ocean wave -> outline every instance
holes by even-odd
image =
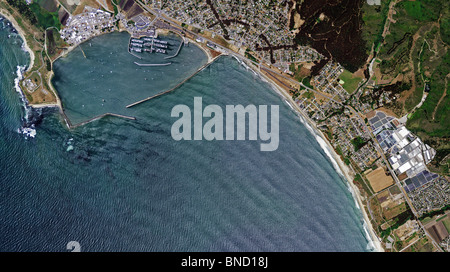
[[[245,68],[246,68],[246,70],[250,71],[256,76],[260,78],[262,78],[259,74],[250,67],[243,61],[237,57],[233,55],[231,56],[236,59],[238,62],[239,63]]]
[[[16,75],[17,75],[15,79],[14,80],[14,87],[16,91],[21,99],[23,103],[24,108],[27,109],[28,105],[27,99],[26,98],[19,84],[20,82],[23,78],[25,69],[26,69],[26,65],[21,66],[19,65],[17,66]],[[27,111],[26,112],[27,114]]]
[[[18,128],[18,133],[24,134],[26,139],[27,138],[29,137],[34,138],[36,134],[35,125],[31,118],[32,114],[33,116],[32,109],[28,104],[28,101],[25,96],[22,89],[21,89],[19,84],[22,79],[23,79],[24,75],[24,71],[25,71],[27,66],[25,65],[21,66],[19,65],[17,66],[16,75],[17,75],[15,79],[14,80],[14,88],[19,95],[20,98],[22,102],[22,104],[24,111],[23,124],[21,128]]]
[[[22,41],[21,50],[27,53],[28,54],[29,54],[28,49],[27,51],[26,45],[24,41]]]
[[[369,227],[365,221],[363,223],[363,228],[367,241],[368,239],[368,245],[367,243],[366,249],[370,251],[376,251],[375,243],[372,238],[369,232]]]
[[[330,160],[334,168],[339,175],[346,181],[347,189],[351,194],[354,201],[355,205],[358,210],[362,211],[360,206],[358,202],[356,193],[353,188],[350,184],[351,181],[346,178],[334,156],[333,156],[329,146],[326,142],[316,131],[304,118],[303,116],[299,115],[299,118],[301,122],[316,139],[319,145]],[[368,242],[366,249],[370,251],[376,251],[375,243],[370,234],[367,222],[363,218],[363,228],[365,235],[366,239]]]

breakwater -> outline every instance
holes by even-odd
[[[130,120],[136,120],[136,118],[134,117],[118,114],[112,113],[105,113],[94,117],[82,122],[75,124],[73,124],[67,116],[62,108],[60,108],[60,112],[62,115],[68,128],[71,129],[73,129],[87,124],[105,117],[108,116],[112,116]]]
[[[172,64],[171,62],[167,63],[157,64],[143,64],[135,62],[134,62],[136,65],[146,67],[150,67],[163,66],[167,66]]]
[[[168,90],[157,94],[146,98],[133,103],[126,106],[126,108],[129,108],[137,105],[155,98],[171,92],[178,88],[179,87],[187,81],[193,77],[201,71],[210,65],[210,64],[214,62],[212,61],[204,65],[200,68],[193,74],[178,84],[174,87]]]
[[[181,48],[184,44],[184,39],[180,44],[175,54],[174,55],[165,57],[164,59],[170,59],[176,57],[179,53],[181,49]]]

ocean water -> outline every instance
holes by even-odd
[[[72,130],[66,128],[59,114],[53,110],[26,110],[14,86],[19,67],[25,67],[29,61],[28,54],[21,49],[21,39],[0,21],[0,231],[0,251],[65,251],[68,241],[78,241],[83,251],[371,251],[364,227],[361,212],[355,204],[347,183],[336,171],[332,163],[313,135],[279,95],[267,84],[232,58],[222,57],[173,92],[126,110],[118,106],[114,109],[137,118],[133,121],[110,116]],[[193,97],[202,97],[204,105],[279,105],[280,109],[280,147],[274,152],[260,152],[258,141],[174,141],[169,132],[175,119],[169,116],[174,105],[185,104],[193,109]],[[82,77],[90,72],[76,58],[69,56],[57,64],[55,83],[61,90],[62,101],[73,110],[72,118],[82,118],[98,113],[93,105],[87,113],[78,114],[77,101],[92,101],[92,93],[86,92],[73,96],[70,81],[66,88],[65,66]],[[31,122],[35,124],[37,133],[36,138],[27,138],[17,130]],[[101,89],[100,80],[94,95],[99,99],[116,91],[108,86]],[[100,61],[107,57],[85,50],[89,61]],[[139,96],[148,96],[145,91],[121,99],[120,105]],[[116,34],[100,36],[100,42],[118,38]],[[194,71],[203,61],[200,53],[199,60],[192,60]],[[138,80],[130,90],[137,90],[143,84]],[[170,88],[171,80],[167,78],[167,87],[162,85],[155,89]],[[192,45],[183,49],[200,50]],[[108,65],[99,68],[108,71]],[[134,72],[153,74],[139,70]],[[105,52],[112,49],[102,47]],[[182,75],[174,80],[181,81]]]
[[[164,57],[171,56],[175,54],[181,42],[180,38],[173,34],[157,37],[168,42],[169,46],[166,54],[149,53],[145,52],[134,54],[143,58],[139,59],[127,52],[130,35],[124,32],[115,32],[110,34],[93,39],[80,45],[83,51],[78,47],[65,57],[61,58],[54,63],[55,76],[52,81],[59,93],[66,113],[72,123],[76,124],[105,113],[129,114],[130,111],[124,107],[129,104],[154,95],[174,87],[184,79],[191,75],[207,62],[207,58],[201,49],[193,45],[185,46],[175,58],[165,60]],[[135,62],[141,64],[172,63],[168,66],[148,67],[137,66]]]

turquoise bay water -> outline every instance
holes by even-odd
[[[128,80],[129,91],[99,80],[97,86],[91,82],[92,92],[87,89],[74,94],[73,82],[66,69],[78,77],[87,79],[89,74],[106,74],[114,62],[125,64],[131,55],[117,53],[114,61],[106,55],[127,40],[115,34],[102,36],[92,40],[92,44],[110,44],[90,51],[87,44],[83,47],[90,62],[109,63],[101,66],[93,73],[74,55],[58,61],[54,83],[61,93],[61,98],[73,114],[72,118],[82,119],[97,113],[98,100],[108,95],[105,102],[118,98],[111,110],[136,117],[135,121],[108,117],[72,130],[66,128],[58,114],[49,110],[42,112],[30,112],[32,116],[44,116],[43,121],[37,125],[37,138],[27,139],[16,131],[22,126],[23,110],[18,94],[14,89],[17,67],[28,64],[29,58],[20,47],[22,41],[8,28],[0,30],[0,197],[0,251],[64,251],[68,242],[74,240],[80,242],[82,251],[367,251],[368,241],[365,234],[361,213],[357,208],[346,183],[336,172],[330,161],[313,136],[279,96],[266,84],[232,58],[222,57],[173,92],[130,109],[124,109],[122,104],[160,89],[176,85],[186,75],[179,75],[174,81],[148,69],[134,71],[137,77],[156,75],[162,80],[157,87],[145,86],[138,80]],[[172,106],[184,103],[193,109],[193,99],[201,95],[204,104],[230,105],[280,105],[280,142],[278,150],[273,152],[260,152],[258,141],[173,141],[169,131],[175,119],[170,116]],[[181,53],[197,52],[195,59],[190,60],[188,54],[178,62],[186,64],[185,71],[193,71],[202,64],[204,56],[193,45],[182,49]],[[90,107],[84,114],[78,107],[83,100]],[[163,72],[169,74],[181,66],[173,64]],[[110,40],[118,39],[117,44],[106,43]]]

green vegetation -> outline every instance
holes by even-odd
[[[311,79],[311,76],[309,76],[304,78],[303,78],[301,82],[302,82],[303,86],[304,84],[305,86],[310,88],[313,89],[313,87],[310,83]]]
[[[248,59],[257,63],[259,63],[259,62],[251,53],[250,49],[248,48],[247,47],[245,54],[245,55]]]
[[[418,219],[421,221],[423,221],[426,217],[430,217],[431,218],[437,215],[444,214],[448,210],[450,210],[450,204],[445,206],[441,209],[436,211],[432,211],[424,214]]]
[[[313,92],[308,90],[306,91],[301,95],[304,97],[308,99],[312,99],[316,97],[315,96]]]
[[[444,79],[449,72],[450,54],[447,52],[440,64],[432,74],[429,85],[430,87],[430,91],[426,99],[420,108],[418,108],[407,122],[407,128],[414,132],[420,131],[425,132],[428,136],[449,137],[450,135],[450,113],[449,86],[449,82]],[[443,97],[445,89],[448,92]]]
[[[436,21],[439,17],[438,7],[436,6],[430,8],[430,6],[432,6],[430,2],[438,2],[434,0],[419,0],[417,1],[403,1],[401,4],[406,11],[407,14],[412,18],[421,22],[434,21]]]
[[[446,0],[418,0],[414,1],[398,1],[395,6],[394,22],[390,24],[389,30],[377,56],[381,61],[378,66],[384,78],[392,80],[398,76],[399,82],[406,85],[392,85],[384,86],[386,90],[396,95],[398,99],[387,105],[389,109],[400,115],[408,114],[407,128],[417,135],[424,141],[429,143],[440,155],[441,160],[449,154],[450,146],[448,139],[450,135],[450,107],[448,78],[450,58],[448,53],[450,40],[450,13],[449,8],[450,2]],[[375,8],[363,5],[363,17],[364,23],[363,36],[376,28]],[[432,162],[434,170],[442,174],[448,172],[448,164],[436,159]],[[421,107],[410,113],[421,101],[425,90],[427,97]],[[382,6],[380,12],[384,12]]]
[[[35,2],[41,6],[41,7],[50,12],[55,12],[59,9],[58,8],[56,4],[56,1],[52,0],[36,0],[32,2]]]
[[[347,157],[344,158],[344,162],[346,165],[350,165],[350,163],[351,163],[349,158]]]
[[[328,139],[331,139],[329,140],[333,139],[333,134],[331,129],[330,129],[326,131],[326,136],[327,134]]]
[[[446,6],[443,10],[443,13],[441,18],[440,19],[440,32],[442,40],[448,45],[450,45],[450,15],[449,4],[447,1]]]
[[[290,71],[294,73],[295,73],[296,69],[295,67],[295,63],[290,63],[289,68]]]
[[[22,16],[29,20],[32,24],[36,24],[37,23],[37,19],[34,13],[24,0],[7,0],[8,4],[17,9]]]
[[[388,56],[393,57],[393,63],[387,65],[396,68],[392,65],[400,61],[404,56],[406,59],[411,48],[409,44],[413,34],[422,26],[427,22],[437,21],[443,6],[446,0],[417,0],[415,1],[404,1],[397,3],[395,7],[396,13],[394,17],[396,23],[391,24],[389,33],[385,38],[384,44],[380,50],[380,57],[387,59]],[[393,68],[386,67],[390,70]]]
[[[446,215],[445,215],[441,217],[436,220],[436,222],[438,222],[446,218],[448,216]]]
[[[38,26],[44,29],[46,29],[50,27],[55,27],[59,30],[61,28],[61,24],[58,17],[58,13],[56,12],[49,12],[34,2],[34,3],[30,4],[29,6],[32,11],[36,17],[38,22],[37,21]]]
[[[407,244],[413,239],[417,236],[417,232],[414,232],[413,235],[410,236],[410,237],[405,240],[405,244]]]
[[[369,182],[363,176],[358,173],[358,174],[355,175],[354,182],[356,182],[360,184],[366,193],[370,196],[372,196],[374,193],[373,188],[371,187]]]
[[[408,210],[404,212],[392,219],[394,223],[389,227],[385,230],[382,230],[380,226],[379,229],[381,238],[384,238],[391,234],[392,231],[396,229],[400,226],[407,222],[409,219],[413,218],[413,214],[412,214],[411,210],[408,209]]]
[[[294,73],[293,78],[301,83],[305,76],[305,75],[301,73],[301,70],[303,65],[301,63],[296,69],[296,65],[295,63],[291,63],[289,66],[289,70]]]
[[[447,231],[450,232],[450,219],[448,216],[444,218],[446,219],[442,221],[443,224]]]
[[[362,6],[362,13],[363,27],[362,36],[364,41],[366,41],[366,50],[368,54],[374,44],[376,49],[377,49],[381,43],[383,28],[387,19],[387,15],[389,8],[390,0],[387,1],[381,1],[381,6],[369,5],[365,0]]]
[[[354,180],[360,183],[364,182],[363,181],[363,180],[360,174],[356,174]]]
[[[345,83],[341,86],[350,94],[352,94],[358,87],[359,82],[362,80],[360,77],[355,77],[352,73],[347,70],[343,70],[345,71],[338,77]]]
[[[115,0],[111,0],[111,1],[113,5],[114,13],[114,18],[118,13],[118,9],[117,4]]]
[[[355,137],[355,138],[351,140],[352,145],[354,146],[354,150],[355,152],[362,148],[363,146],[367,144],[367,141],[361,137],[359,136]]]

